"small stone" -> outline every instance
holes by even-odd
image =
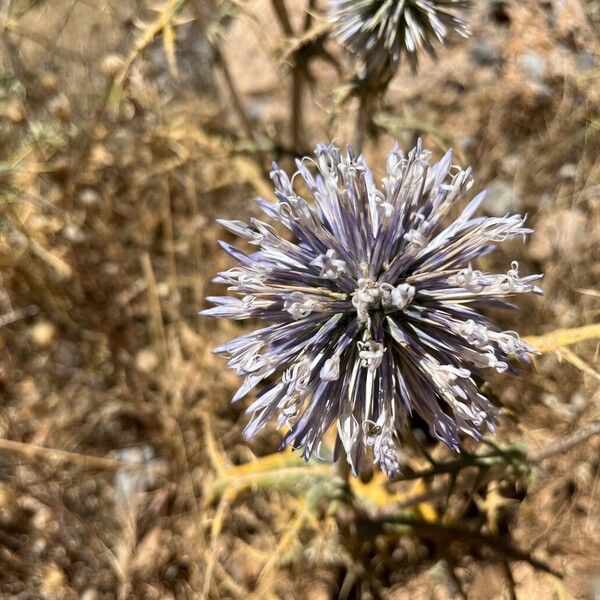
[[[170,287],[168,283],[166,282],[159,282],[156,287],[156,289],[157,293],[160,298],[164,299],[168,297],[170,293]]]
[[[5,117],[12,122],[17,124],[22,122],[25,118],[26,114],[25,109],[22,103],[18,100],[13,100],[7,104],[3,111]]]
[[[53,72],[47,71],[42,73],[39,80],[41,86],[46,93],[51,94],[56,93],[59,88],[59,84],[57,76]]]
[[[164,462],[155,458],[155,450],[150,446],[144,446],[124,448],[115,453],[117,460],[128,465],[139,465],[144,467],[131,469],[126,466],[119,468],[115,474],[113,483],[114,489],[115,503],[119,506],[128,506],[134,499],[136,495],[142,493],[154,485],[164,466]]]
[[[68,99],[65,94],[60,94],[51,99],[49,103],[49,108],[53,115],[61,121],[65,123],[70,122],[72,116],[72,112],[70,103]]]
[[[107,262],[103,263],[101,268],[104,273],[108,275],[115,276],[119,274],[119,267],[117,263],[111,262]]]
[[[53,599],[59,597],[64,597],[65,592],[65,588],[67,584],[64,572],[55,564],[51,564],[44,567],[40,585],[41,596],[46,599]]]
[[[69,223],[63,228],[62,232],[65,238],[70,241],[76,243],[82,243],[86,239],[84,234],[78,226],[72,223]]]
[[[52,522],[53,518],[52,512],[49,508],[45,506],[40,506],[35,512],[32,518],[32,525],[37,529],[41,531],[47,530],[47,526]]]
[[[52,344],[56,331],[55,326],[51,323],[47,321],[39,321],[28,331],[31,339],[35,345],[41,348],[46,348]]]
[[[78,194],[77,199],[78,197],[79,202],[85,206],[92,206],[99,203],[101,198],[99,193],[95,189],[91,188],[83,188]]]
[[[514,176],[518,171],[519,167],[522,163],[521,157],[517,154],[509,154],[502,159],[502,164],[501,164],[503,172],[510,176]]]
[[[547,64],[543,57],[535,52],[530,51],[523,54],[520,59],[520,66],[525,75],[531,80],[538,83],[542,81],[547,69]]]
[[[570,404],[574,412],[582,412],[587,405],[588,404],[586,396],[579,392],[575,392],[570,398]]]
[[[488,193],[486,201],[484,205],[488,213],[493,216],[500,217],[509,213],[513,213],[519,210],[521,203],[519,196],[513,191],[513,186],[501,180],[495,180],[487,188]]]
[[[565,163],[560,169],[558,175],[563,179],[569,180],[573,180],[577,178],[578,172],[578,166],[573,163]]]
[[[109,77],[114,77],[120,70],[124,64],[124,60],[122,56],[118,54],[109,54],[104,57],[101,63],[101,69],[104,74]]]
[[[477,40],[470,51],[470,58],[475,63],[482,66],[491,66],[497,64],[501,61],[501,53],[499,48],[486,40]]]
[[[467,152],[473,150],[476,145],[476,138],[472,135],[467,134],[461,136],[458,141],[459,147],[463,150]]]
[[[155,352],[151,349],[147,348],[142,350],[137,353],[136,358],[136,365],[139,370],[144,373],[149,373],[153,371],[158,367],[159,363],[159,359]]]
[[[577,67],[580,72],[587,72],[593,70],[598,67],[598,63],[596,57],[592,54],[588,52],[582,52],[577,55]]]
[[[99,166],[110,166],[114,164],[114,158],[103,144],[95,144],[92,148],[90,152],[90,156],[91,162]]]

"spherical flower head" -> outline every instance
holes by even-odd
[[[466,38],[470,33],[466,24],[459,16],[460,10],[469,6],[469,0],[329,0],[329,10],[330,18],[334,24],[334,34],[349,50],[358,56],[361,66],[361,77],[372,85],[378,83],[387,84],[396,71],[403,55],[407,58],[413,70],[417,69],[419,55],[423,49],[431,56],[436,57],[435,43],[444,44],[449,34],[453,31]]]
[[[332,146],[318,145],[315,156],[296,161],[297,171],[291,179],[275,165],[271,174],[277,202],[257,201],[261,209],[282,233],[263,220],[218,222],[257,249],[249,255],[223,241],[221,245],[239,265],[218,275],[215,281],[228,285],[232,296],[208,298],[217,306],[202,312],[207,316],[266,320],[266,326],[237,338],[214,351],[229,357],[229,364],[245,381],[233,399],[238,400],[265,381],[248,411],[253,416],[244,433],[252,437],[272,418],[288,429],[281,445],[301,449],[308,460],[332,425],[337,428],[335,458],[345,454],[355,475],[374,461],[392,478],[402,470],[399,449],[417,414],[427,425],[432,436],[458,451],[462,434],[478,439],[484,431],[495,429],[496,409],[479,390],[475,378],[487,370],[516,372],[517,361],[527,361],[532,349],[514,332],[500,330],[478,311],[482,307],[511,307],[509,299],[523,293],[542,293],[534,284],[541,275],[520,276],[516,261],[500,275],[474,269],[474,260],[493,251],[498,243],[529,235],[523,215],[496,217],[474,216],[486,193],[475,196],[451,224],[443,226],[453,208],[464,199],[472,185],[471,170],[453,166],[451,150],[436,164],[419,143],[407,156],[395,147],[387,157],[387,174],[378,187],[364,158]],[[305,197],[293,183],[303,179]]]

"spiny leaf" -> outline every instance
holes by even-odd
[[[168,0],[156,10],[159,13],[156,19],[144,25],[141,32],[136,39],[131,50],[125,59],[121,68],[115,77],[113,83],[112,88],[109,92],[109,101],[118,103],[120,96],[120,90],[123,86],[132,65],[146,47],[148,47],[158,35],[168,27],[172,25],[176,16],[185,3],[185,0]]]

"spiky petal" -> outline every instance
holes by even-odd
[[[513,331],[502,331],[478,311],[481,306],[511,306],[507,301],[518,293],[542,293],[534,284],[540,275],[520,276],[516,261],[504,273],[493,274],[474,269],[472,262],[494,250],[498,243],[529,235],[524,216],[474,217],[486,193],[477,194],[450,225],[443,226],[451,210],[464,199],[472,185],[471,170],[453,166],[450,151],[436,164],[419,143],[407,156],[395,147],[387,158],[387,175],[377,187],[364,157],[320,144],[314,156],[297,161],[297,171],[292,180],[274,164],[272,175],[277,202],[257,201],[268,218],[294,234],[291,242],[263,220],[219,221],[226,229],[259,249],[248,255],[227,243],[221,244],[239,265],[218,275],[216,281],[228,285],[233,296],[208,298],[217,306],[202,312],[207,316],[266,320],[266,326],[236,339],[215,350],[229,357],[229,366],[246,379],[233,400],[239,399],[266,380],[248,411],[253,416],[244,433],[252,437],[273,417],[280,426],[290,425],[282,443],[302,450],[306,460],[316,450],[326,430],[337,426],[336,456],[345,453],[356,475],[372,460],[393,478],[402,465],[396,450],[417,414],[427,424],[432,435],[458,451],[462,433],[478,440],[483,431],[494,428],[496,409],[479,391],[473,376],[485,370],[514,371],[513,360],[527,361],[531,348]],[[312,197],[309,201],[297,193],[291,183],[300,176]]]

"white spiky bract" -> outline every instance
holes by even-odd
[[[391,78],[400,64],[402,56],[406,57],[413,70],[416,71],[420,54],[425,50],[431,57],[436,57],[436,44],[444,44],[451,31],[465,38],[470,34],[467,25],[460,17],[460,11],[468,7],[470,2],[463,0],[329,0],[329,15],[334,27],[334,35],[352,52],[358,57],[361,64],[362,78],[372,84],[376,82],[384,83]]]
[[[372,460],[393,478],[402,467],[397,450],[417,414],[427,425],[432,435],[458,451],[462,433],[477,439],[484,430],[493,430],[497,410],[479,390],[474,377],[487,370],[515,371],[514,361],[527,361],[531,348],[513,331],[502,331],[479,312],[481,306],[508,307],[513,295],[541,291],[533,284],[541,275],[520,276],[515,261],[505,273],[491,274],[472,268],[472,261],[493,251],[498,243],[530,234],[522,215],[496,217],[474,216],[486,193],[477,194],[448,226],[449,212],[466,197],[472,184],[471,170],[453,166],[450,150],[437,164],[420,143],[406,156],[396,146],[387,157],[387,175],[378,187],[364,158],[332,146],[318,145],[315,156],[299,160],[292,180],[274,164],[272,174],[277,202],[257,201],[267,217],[290,231],[296,239],[290,242],[265,221],[219,221],[224,227],[258,249],[249,255],[223,241],[222,246],[239,265],[218,275],[216,281],[228,285],[233,296],[208,298],[216,307],[202,311],[207,316],[266,320],[267,325],[215,349],[245,381],[233,399],[237,401],[261,383],[261,388],[248,410],[253,416],[244,433],[254,436],[272,417],[289,427],[283,441],[310,457],[330,427],[337,426],[336,456],[345,454],[356,475]],[[301,177],[311,201],[294,189],[295,178]]]

